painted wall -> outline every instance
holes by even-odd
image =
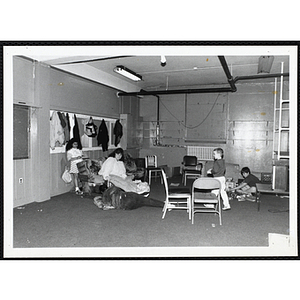
[[[225,152],[225,158],[227,162],[238,164],[242,167],[247,166],[254,172],[272,172],[274,101],[274,82],[253,81],[237,83],[237,92],[233,93],[211,94],[167,95],[160,96],[159,116],[161,131],[161,140],[162,144],[169,147],[158,147],[153,145],[157,115],[157,102],[155,97],[145,97],[140,100],[140,114],[144,121],[144,146],[140,153],[141,158],[149,153],[158,155],[159,164],[166,164],[172,167],[180,166],[183,157],[186,153],[186,145],[193,145],[219,147],[223,148]]]

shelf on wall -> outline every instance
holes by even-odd
[[[187,139],[186,138],[185,143],[205,143],[220,144],[226,144],[226,140],[212,140],[204,139],[206,140],[202,139],[200,140],[192,139]]]
[[[268,123],[272,122],[273,124],[273,120],[230,120],[227,122],[231,123],[235,123],[233,122],[239,123],[243,123],[247,122],[254,123]]]
[[[228,140],[234,140],[232,141],[236,140],[251,141],[267,141],[269,142],[274,140],[272,139],[255,139],[241,138],[228,138]]]

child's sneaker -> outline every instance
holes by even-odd
[[[256,202],[256,197],[251,195],[247,195],[245,198],[246,200],[252,202]]]
[[[222,208],[223,211],[230,210],[232,208],[229,206],[225,207]]]
[[[76,195],[83,195],[83,192],[82,191],[78,189],[78,190],[75,191]]]
[[[246,196],[247,195],[238,195],[237,197],[238,201],[245,201],[246,199],[245,200]]]

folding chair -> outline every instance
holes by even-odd
[[[191,194],[186,192],[186,189],[183,189],[181,193],[178,189],[176,189],[176,193],[169,192],[168,184],[166,175],[163,169],[162,171],[162,176],[165,189],[166,199],[165,198],[165,203],[163,208],[163,212],[162,219],[164,219],[166,212],[171,210],[176,209],[186,210],[189,215],[189,219],[191,219]]]
[[[196,156],[184,156],[183,160],[182,177],[182,181],[186,186],[186,182],[188,177],[193,178],[198,178],[201,176],[202,164],[198,164],[198,160]]]
[[[192,189],[191,206],[192,224],[194,224],[194,214],[198,212],[205,213],[214,213],[219,215],[219,222],[222,226],[221,207],[221,199],[220,195],[221,183],[217,179],[204,177],[206,178],[201,178],[197,179],[193,182]]]
[[[152,172],[156,177],[159,176],[159,172],[162,172],[162,168],[159,168],[157,165],[157,156],[155,155],[150,155],[145,157],[145,169],[146,167],[145,178],[147,173],[150,186],[151,182],[151,180]],[[161,182],[162,184],[162,180],[161,178]]]

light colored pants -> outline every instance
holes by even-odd
[[[252,193],[256,193],[256,187],[251,187],[248,185],[245,186],[240,189],[236,190],[237,193],[242,194],[247,194],[251,195]]]
[[[226,187],[226,180],[225,176],[221,176],[223,177],[214,177],[214,179],[217,179],[221,184],[221,195],[223,202],[224,207],[229,207],[230,205],[229,206],[229,201],[226,190],[225,191]],[[218,193],[218,191],[216,190],[211,191],[217,195]]]

